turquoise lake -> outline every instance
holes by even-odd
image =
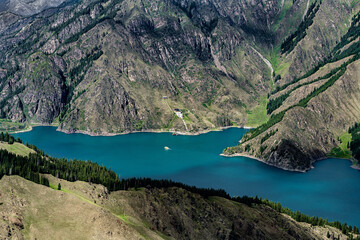
[[[212,132],[196,136],[173,136],[169,133],[138,133],[108,137],[96,137],[80,134],[66,134],[58,131],[53,127],[36,127],[30,132],[21,133],[13,135],[29,143],[34,144],[51,156],[95,161],[112,169],[124,178],[137,177],[165,178],[200,187],[224,188],[231,196],[240,195],[258,196],[279,202],[283,205],[295,211],[299,210],[306,214],[326,218],[331,221],[338,220],[353,225],[360,226],[360,171],[350,168],[351,162],[347,160],[337,159],[328,159],[315,163],[315,168],[306,173],[297,173],[281,170],[264,164],[255,160],[243,157],[226,158],[219,155],[225,147],[235,145],[247,130],[243,129],[233,128],[218,132]],[[165,145],[169,147],[169,151],[164,150]]]

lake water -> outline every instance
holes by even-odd
[[[138,133],[109,137],[96,137],[80,134],[66,134],[58,131],[53,127],[36,127],[30,132],[14,134],[24,141],[33,144],[52,156],[95,161],[112,169],[124,178],[137,177],[166,178],[201,187],[223,188],[232,196],[240,195],[258,196],[275,201],[279,201],[282,205],[309,215],[314,215],[332,220],[338,220],[353,225],[360,226],[360,172],[351,168],[351,161],[336,159],[328,159],[315,163],[315,168],[306,173],[297,173],[281,170],[264,164],[255,160],[243,157],[226,158],[219,155],[223,149],[236,144],[241,137],[247,130],[234,128],[229,129],[219,132],[212,132],[196,136],[173,136],[169,133]],[[165,151],[164,146],[168,146],[171,150]]]

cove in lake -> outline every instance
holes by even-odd
[[[31,131],[13,135],[25,141],[34,144],[51,156],[94,161],[109,167],[124,178],[133,177],[145,177],[169,179],[200,187],[224,188],[231,196],[240,195],[258,196],[279,202],[283,205],[293,210],[299,210],[306,214],[326,218],[331,221],[338,220],[353,225],[360,226],[360,171],[350,168],[351,162],[347,160],[337,159],[327,159],[314,164],[315,168],[306,173],[300,173],[290,172],[275,168],[249,158],[241,157],[227,158],[219,155],[225,147],[236,145],[241,137],[248,130],[233,128],[218,132],[212,132],[196,136],[173,136],[169,133],[138,133],[108,137],[99,136],[95,137],[81,134],[66,134],[58,131],[53,127],[36,127]],[[164,146],[168,146],[171,150],[165,151]]]

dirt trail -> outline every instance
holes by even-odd
[[[310,0],[308,0],[306,8],[303,15],[302,20],[304,21],[305,18],[309,8]]]
[[[269,60],[265,58],[262,54],[252,47],[251,47],[253,51],[255,51],[259,56],[265,63],[269,68],[271,71],[271,80],[273,77],[273,73],[274,71],[272,65]]]

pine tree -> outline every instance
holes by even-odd
[[[342,230],[341,228],[343,234],[347,234],[347,229],[348,231],[347,226],[347,225],[345,222],[342,226]]]
[[[61,190],[61,184],[59,182],[58,186],[58,190]]]
[[[4,142],[9,142],[9,137],[11,136],[7,133],[6,133],[4,138]]]

